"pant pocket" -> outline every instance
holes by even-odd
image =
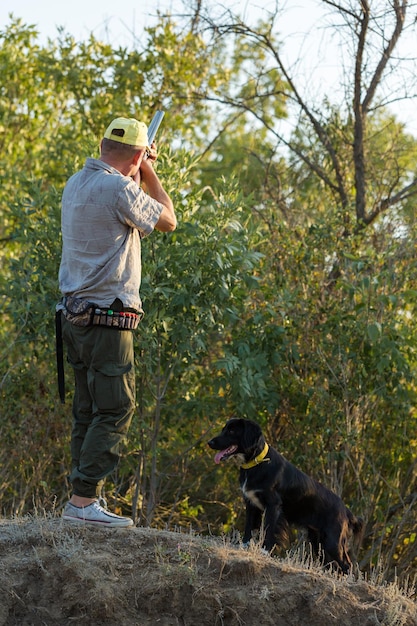
[[[96,406],[96,411],[101,414],[111,412],[120,412],[120,418],[123,419],[126,414],[134,410],[135,406],[135,375],[132,365],[130,364],[124,366],[112,367],[111,374],[101,371],[89,371],[90,380],[89,385],[94,402]]]

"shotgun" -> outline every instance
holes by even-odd
[[[165,113],[164,111],[158,110],[154,115],[149,125],[148,130],[148,142],[149,148],[154,141],[156,136],[156,135]]]

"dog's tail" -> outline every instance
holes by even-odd
[[[359,517],[356,517],[352,515],[352,518],[349,523],[350,529],[351,527],[352,532],[355,536],[363,533],[365,524],[363,519]]]

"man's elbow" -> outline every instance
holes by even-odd
[[[168,219],[166,223],[166,227],[165,232],[172,232],[176,229],[177,225],[177,223],[176,216],[174,215],[169,219]]]
[[[161,214],[161,215],[156,225],[156,229],[162,232],[172,232],[176,229],[177,225],[177,221],[175,213],[173,207],[169,208],[165,207]]]

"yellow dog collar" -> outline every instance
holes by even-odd
[[[267,454],[269,449],[269,446],[266,442],[264,448],[262,451],[256,458],[251,461],[247,463],[242,464],[241,467],[243,469],[249,469],[253,467],[254,467],[262,462],[269,462],[271,458],[265,458]]]

